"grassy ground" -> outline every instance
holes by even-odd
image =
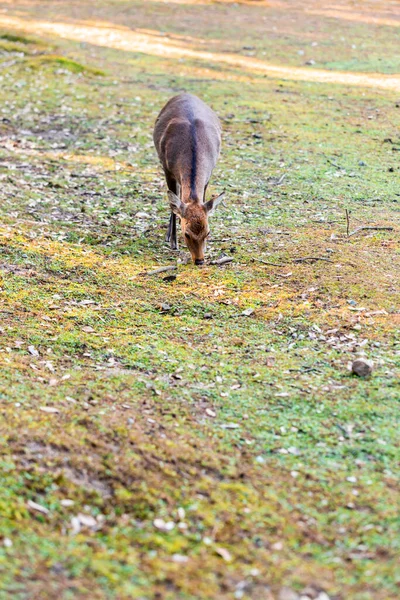
[[[399,596],[399,327],[399,214],[400,88],[396,2],[384,9],[376,2],[356,11],[351,3],[276,2],[247,4],[195,2],[11,2],[0,1],[0,211],[1,361],[0,599],[210,599],[295,600],[306,587],[302,597],[353,600],[391,600]],[[220,115],[224,129],[223,152],[212,181],[211,193],[227,188],[227,202],[213,218],[209,262],[225,254],[235,259],[231,264],[200,269],[186,263],[186,253],[173,254],[164,243],[168,212],[163,179],[152,144],[152,127],[158,111],[172,94],[184,89],[202,96]],[[376,364],[371,379],[352,377],[347,364],[363,354]],[[254,67],[253,60],[302,70],[273,77]],[[367,77],[356,85],[341,84],[343,72]],[[346,208],[351,232],[362,226],[389,227],[393,230],[363,230],[347,237]],[[177,264],[177,271],[146,275],[150,270]],[[329,83],[312,79],[326,71],[338,79]],[[391,78],[391,89],[381,89],[379,72]],[[225,54],[246,59],[238,64],[224,62]],[[192,51],[179,59],[169,48]],[[73,27],[84,27],[84,41]]]

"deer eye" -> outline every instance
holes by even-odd
[[[209,237],[211,232],[209,230],[205,237],[208,238]]]
[[[186,232],[185,231],[185,235],[186,239],[190,239],[191,236]]]

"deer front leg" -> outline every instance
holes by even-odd
[[[166,242],[170,242],[171,238],[172,226],[172,220],[173,214],[171,211],[171,213],[168,226],[165,240]]]
[[[178,249],[177,234],[176,220],[176,216],[172,211],[171,213],[169,223],[166,236],[166,241],[171,243],[170,244],[171,249],[176,250]],[[175,194],[180,194],[180,186],[174,178],[169,172],[165,171],[165,173],[168,189]]]
[[[176,220],[176,216],[175,214],[171,212],[170,218],[167,231],[166,238],[166,242],[170,242],[171,249],[176,250],[178,249],[177,233]]]
[[[175,214],[171,213],[170,221],[171,227],[170,245],[172,250],[178,250],[177,229],[177,218]]]

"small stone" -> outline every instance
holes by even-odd
[[[189,559],[188,558],[187,556],[179,554],[176,554],[172,555],[172,560],[177,563],[182,564],[187,563]]]
[[[273,550],[280,551],[283,549],[283,543],[280,541],[277,542],[271,545],[271,547]]]
[[[373,370],[374,365],[372,361],[362,358],[358,358],[352,362],[351,371],[355,374],[360,377],[366,377],[370,376]]]
[[[75,504],[73,500],[69,499],[65,498],[67,499],[62,499],[60,502],[61,506],[66,507],[70,507],[74,505]]]
[[[279,593],[278,599],[281,600],[298,600],[299,598],[298,594],[293,590],[287,587],[282,587]]]
[[[153,522],[154,527],[155,527],[161,531],[165,532],[172,531],[173,528],[174,530],[175,524],[175,523],[171,521],[166,522],[162,519],[160,518],[156,518]]]
[[[97,523],[96,519],[90,515],[84,514],[78,514],[78,518],[81,525],[85,527],[91,528],[96,527]]]
[[[78,517],[74,516],[75,517],[72,517],[70,522],[72,533],[74,535],[79,533],[81,529],[81,526],[80,521]]]

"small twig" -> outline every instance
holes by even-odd
[[[321,370],[313,367],[303,367],[305,368],[293,369],[289,369],[290,372],[298,372],[302,373],[315,372],[321,372]]]
[[[310,256],[306,256],[308,257],[296,258],[298,259],[293,259],[290,261],[283,262],[277,263],[270,262],[259,259],[258,262],[268,265],[273,266],[283,266],[294,263],[299,263],[311,260],[317,261],[318,260],[332,263],[335,262],[327,258],[322,257]]]
[[[278,186],[281,185],[286,177],[286,173],[285,173],[283,174],[282,174],[274,185]]]
[[[327,258],[321,257],[312,256],[308,256],[308,257],[299,258],[297,259],[293,259],[294,264],[295,263],[298,263],[303,262],[308,260],[323,261],[332,263],[335,262]]]
[[[260,262],[260,263],[272,266],[284,266],[291,263],[286,262],[284,263],[275,263],[266,261],[259,259],[258,262]]]
[[[335,167],[336,168],[342,170],[342,167],[333,161],[328,157],[325,154],[324,156],[328,163]]]
[[[331,263],[335,262],[331,260],[323,257],[319,257],[309,256],[310,257],[305,257],[297,259],[294,259],[290,261],[283,263],[273,263],[259,259],[256,261],[267,265],[279,267],[288,265],[294,263],[299,263],[304,262],[309,260],[314,261],[323,261]],[[350,266],[354,267],[357,266],[352,263],[344,263]]]
[[[262,234],[265,235],[271,234],[272,235],[283,235],[289,236],[293,235],[289,232],[284,232],[284,231],[268,229],[261,228],[257,230]]]
[[[389,231],[393,231],[394,228],[392,227],[369,226],[368,226],[363,226],[358,228],[352,232],[348,234],[348,237],[350,237],[356,234],[361,231],[366,230],[378,230]]]
[[[268,181],[267,181],[270,186],[274,186],[273,187],[282,185],[286,177],[286,172],[279,177],[278,178],[274,177],[269,178]]]
[[[174,270],[178,269],[176,265],[169,265],[171,266],[166,266],[150,271],[141,273],[141,275],[145,275],[150,276],[154,275],[168,271]]]
[[[345,209],[346,217],[346,221],[347,225],[346,229],[347,237],[349,237],[350,224],[349,219],[349,212],[347,208]]]

